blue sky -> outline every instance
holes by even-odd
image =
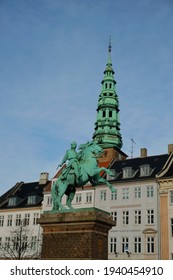
[[[80,144],[92,139],[96,117],[97,100],[101,89],[101,82],[106,64],[108,43],[110,34],[112,39],[112,61],[117,83],[116,91],[119,97],[120,111],[121,132],[123,139],[123,146],[122,150],[130,156],[131,148],[131,138],[135,141],[133,156],[139,156],[140,147],[147,147],[149,155],[167,153],[167,145],[173,142],[173,119],[172,115],[173,97],[173,0],[167,0],[14,0],[0,0],[0,134],[0,171],[0,195],[19,181],[31,182],[39,179],[40,172],[46,171],[50,173],[50,178],[54,176],[56,169],[71,141],[75,140]]]

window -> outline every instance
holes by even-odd
[[[27,225],[29,225],[30,215],[31,214],[25,214],[24,223],[25,227]]]
[[[12,226],[12,215],[8,215],[7,220],[7,226]]]
[[[28,246],[27,241],[28,238],[25,234],[22,239],[22,250],[26,250],[27,246]]]
[[[171,218],[171,235],[173,238],[173,218]]]
[[[134,253],[141,253],[141,237],[134,237]]]
[[[105,202],[106,198],[106,190],[102,190],[101,192],[100,190],[100,200],[104,200]]]
[[[109,111],[109,117],[112,117],[112,111]]]
[[[52,198],[53,197],[49,196],[47,198],[47,204],[48,206],[52,204]]]
[[[123,199],[129,199],[129,188],[123,188]]]
[[[13,250],[16,250],[17,251],[19,247],[19,241],[20,243],[19,236],[14,236],[12,242],[13,240]]]
[[[37,247],[37,236],[32,236],[31,241],[31,250],[35,251]]]
[[[154,237],[147,237],[147,253],[154,253]]]
[[[2,246],[2,237],[0,237],[0,249]]]
[[[114,222],[115,221],[117,225],[117,212],[115,211],[116,212],[111,212],[111,214]]]
[[[77,193],[79,194],[76,194],[76,203],[81,203],[82,199],[82,197],[81,193]]]
[[[154,186],[147,186],[147,197],[154,197]]]
[[[110,253],[117,253],[117,242],[116,238],[110,238]]]
[[[114,180],[117,175],[116,171],[114,170],[116,169],[110,169],[110,170],[112,174],[107,174],[107,180]]]
[[[123,168],[123,178],[128,178],[132,177],[133,173],[133,171],[131,167],[127,167]]]
[[[36,195],[32,195],[28,196],[27,204],[35,204],[36,202]]]
[[[135,210],[135,224],[141,224],[141,210]]]
[[[106,117],[106,111],[104,110],[102,114],[103,117]]]
[[[17,197],[10,197],[8,202],[8,206],[16,206],[17,202]]]
[[[147,209],[147,224],[154,224],[154,210],[153,209],[149,209],[148,211]]]
[[[92,201],[92,193],[91,192],[87,192],[86,195],[86,203],[91,203]]]
[[[145,165],[140,166],[140,176],[149,176],[151,171],[150,165],[147,164]]]
[[[137,186],[139,187],[135,187],[134,191],[135,197],[136,198],[141,198],[141,187]]]
[[[129,211],[123,211],[123,224],[125,225],[129,224]]]
[[[117,190],[116,188],[114,192],[111,192],[111,200],[117,200]]]
[[[34,213],[33,218],[33,225],[36,225],[39,217],[39,213]]]
[[[16,217],[16,226],[20,226],[21,222],[21,214],[17,214]]]
[[[123,237],[122,240],[122,253],[124,253],[128,251],[128,247],[129,239],[127,237]]]
[[[105,85],[105,89],[107,89],[108,84],[106,82]]]
[[[10,237],[5,237],[5,248],[10,248]]]
[[[0,226],[3,227],[4,223],[4,216],[2,214],[0,217]]]
[[[171,190],[170,193],[170,203],[173,204],[173,190]]]

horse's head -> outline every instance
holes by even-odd
[[[85,159],[89,157],[93,154],[94,156],[98,156],[102,154],[103,152],[103,150],[96,142],[92,141],[90,142],[85,143],[87,144],[81,144],[79,148],[80,152],[81,159]]]
[[[101,155],[103,152],[103,150],[96,142],[92,141],[89,143],[89,147],[92,153],[97,156]]]

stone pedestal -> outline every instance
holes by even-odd
[[[43,229],[43,241],[41,259],[74,259],[84,259],[108,259],[108,232],[115,223],[109,213],[96,208],[87,208],[85,209],[76,209],[70,212],[44,212],[39,220],[39,222]]]

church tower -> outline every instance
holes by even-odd
[[[117,159],[123,159],[127,157],[121,150],[122,146],[122,137],[120,132],[119,109],[119,104],[118,97],[116,91],[116,82],[114,78],[114,71],[112,66],[111,55],[111,41],[109,41],[108,52],[108,59],[104,73],[104,77],[101,83],[102,85],[101,92],[98,99],[98,103],[96,120],[95,125],[95,131],[93,135],[93,140],[97,142],[102,148],[108,152],[112,151],[114,155]]]

